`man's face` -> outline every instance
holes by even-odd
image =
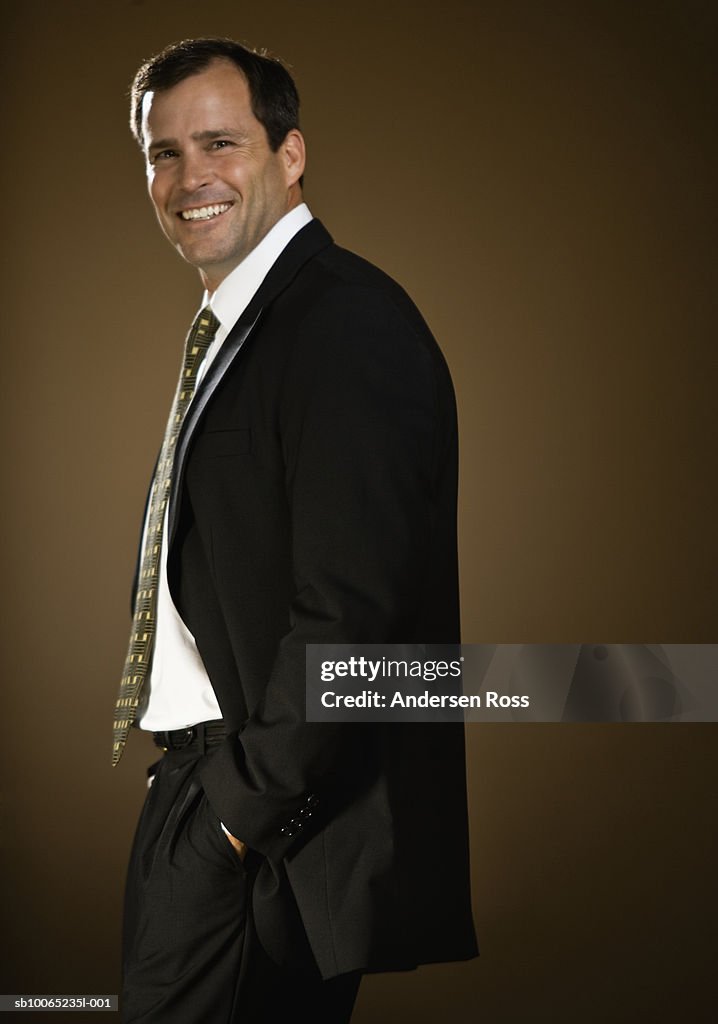
[[[276,154],[270,150],[264,126],[254,117],[247,80],[233,64],[218,59],[205,70],[186,79],[166,91],[146,94],[143,101],[143,132],[149,192],[163,232],[187,262],[197,267],[207,290],[213,290],[238,265],[287,211],[302,201],[298,181],[304,167],[303,139],[298,131],[290,131]]]

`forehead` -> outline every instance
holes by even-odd
[[[142,101],[142,124],[145,141],[169,134],[175,136],[194,133],[230,125],[248,128],[252,123],[259,125],[251,109],[251,96],[246,78],[239,68],[227,60],[216,60],[205,69],[184,79],[166,90],[146,92]]]

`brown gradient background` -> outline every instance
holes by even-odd
[[[717,8],[710,2],[511,2],[379,3],[122,0],[3,3],[5,338],[3,344],[3,769],[5,992],[116,992],[122,878],[152,745],[136,735],[119,770],[110,770],[110,718],[127,639],[129,591],[144,493],[172,393],[183,335],[200,298],[196,275],[166,246],[145,197],[142,162],[126,129],[125,89],[139,60],[183,35],[228,34],[271,49],[292,63],[300,86],[309,151],[307,199],[338,241],[381,265],[408,287],[442,344],[457,384],[462,438],[461,545],[464,638],[468,642],[716,642],[715,349],[711,334],[715,260],[713,75]],[[714,995],[716,727],[712,726],[473,726],[469,730],[475,913],[483,956],[477,961],[367,979],[359,999],[355,1023],[454,1021],[710,1021]],[[442,871],[441,839],[426,821],[426,870]]]

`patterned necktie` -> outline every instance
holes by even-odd
[[[113,766],[119,762],[131,727],[137,718],[144,685],[151,663],[156,627],[156,613],[160,560],[166,508],[169,497],[176,444],[182,424],[196,388],[197,372],[219,326],[219,322],[208,306],[198,314],[187,338],[183,366],[166,429],[152,485],[140,564],[131,636],[118,698],[116,704],[113,731]]]

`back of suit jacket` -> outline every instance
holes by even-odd
[[[380,271],[334,244],[316,220],[297,234],[270,272],[205,378],[180,438],[172,504],[168,575],[174,601],[195,638],[231,735],[207,760],[201,774],[212,807],[231,832],[247,843],[261,864],[254,885],[254,915],[259,935],[274,959],[289,963],[312,955],[325,978],[351,970],[391,970],[476,954],[470,907],[463,728],[455,724],[321,724],[305,722],[305,645],[309,643],[451,643],[459,640],[456,528],[457,448],[455,404],[448,370],[432,335],[406,294]]]

